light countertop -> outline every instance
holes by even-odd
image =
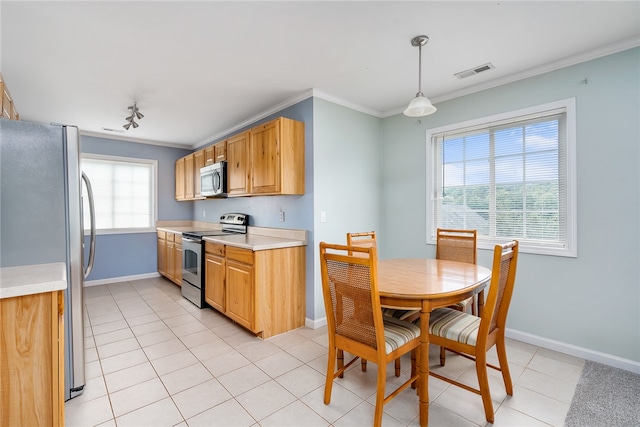
[[[63,290],[67,288],[66,265],[61,262],[59,263],[53,263],[21,266],[0,268],[0,299]]]
[[[248,249],[255,251],[301,246],[307,246],[307,230],[270,228],[249,226],[247,230],[247,234],[242,234],[218,236],[204,236],[202,240],[216,243]],[[173,224],[168,221],[157,224],[157,230],[177,233],[181,233],[191,231],[200,231],[221,230],[220,224],[212,223],[194,222],[189,225],[183,221]]]

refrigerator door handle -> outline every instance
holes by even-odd
[[[95,213],[93,193],[90,181],[86,174],[82,171],[82,178],[85,183],[87,189],[89,205],[90,216],[91,222],[91,238],[90,243],[89,258],[87,266],[84,272],[84,278],[86,279],[92,271],[94,264],[95,252],[96,234],[95,217]]]

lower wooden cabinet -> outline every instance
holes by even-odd
[[[226,261],[224,257],[225,251],[225,246],[207,242],[205,245],[205,301],[215,309],[223,313],[226,311],[225,298],[225,275]],[[209,286],[206,284],[212,284]]]
[[[64,302],[64,290],[0,299],[0,426],[64,426],[64,321],[63,316]]]
[[[180,286],[182,282],[182,238],[181,234],[168,232],[159,230],[157,233],[158,237],[157,251],[158,267],[157,266],[158,272]]]
[[[305,317],[305,247],[295,247],[256,251],[206,242],[205,247],[206,265],[205,300],[214,308],[262,338],[267,338],[303,326]]]

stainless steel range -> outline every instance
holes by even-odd
[[[204,242],[203,237],[208,236],[220,236],[238,234],[246,234],[249,217],[248,215],[239,213],[227,213],[220,216],[221,230],[196,231],[182,232],[182,246],[183,250],[182,269],[182,281],[181,292],[184,297],[200,308],[206,307],[205,298],[205,277]]]

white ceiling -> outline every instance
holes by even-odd
[[[434,103],[465,94],[640,45],[640,1],[495,1],[347,2],[273,1],[127,2],[0,2],[1,31],[0,67],[23,120],[75,124],[86,134],[102,134],[114,138],[196,148],[246,124],[276,107],[306,98],[311,93],[382,118],[402,111],[418,89],[418,49],[409,44],[412,37],[423,33],[431,39],[423,51],[423,91]],[[121,130],[134,99],[143,115],[139,128],[120,133],[102,131],[103,127]],[[461,80],[455,77],[456,73],[491,61],[496,69]]]

